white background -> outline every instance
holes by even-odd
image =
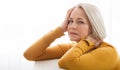
[[[107,38],[104,40],[114,45],[119,53],[120,49],[120,31],[119,23],[120,24],[119,18],[120,16],[119,2],[119,0],[42,0],[44,1],[40,0],[0,0],[0,70],[32,70],[34,62],[27,61],[23,56],[23,52],[34,42],[46,33],[53,29],[61,24],[64,19],[65,16],[68,9],[72,7],[81,2],[85,2],[93,4],[99,7],[102,13],[102,14],[105,24],[107,31]],[[58,40],[60,42],[67,42],[69,41],[67,36],[65,36]],[[58,43],[56,40],[56,42],[52,44],[54,44]]]

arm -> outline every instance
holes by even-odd
[[[64,31],[65,33],[67,29],[68,19],[69,18],[71,11],[72,13],[73,8],[69,10],[63,23],[60,27],[56,28],[55,30],[50,32],[40,39],[30,47],[24,52],[24,57],[29,60],[42,60],[47,59],[58,58],[62,56],[70,47],[71,46],[67,44],[61,45],[63,46],[59,45],[58,45],[54,47],[49,47],[50,44],[57,38],[62,37],[60,36],[64,35]]]
[[[118,60],[114,70],[120,70],[120,56],[118,56]]]
[[[54,47],[49,47],[50,44],[57,38],[62,37],[60,36],[64,35],[64,33],[60,27],[59,27],[54,30],[48,33],[41,38],[27,49],[24,53],[24,57],[29,60],[35,60],[33,61],[38,60],[43,60],[47,59],[58,58],[62,56],[69,48],[69,45],[67,44],[57,45]],[[64,46],[63,47],[63,48],[60,47]],[[64,47],[65,46],[67,47]]]
[[[99,48],[95,49],[94,51],[88,52],[86,52],[93,48],[94,45],[91,41],[83,40],[81,41],[75,46],[70,49],[59,61],[59,65],[62,69],[63,68],[70,70],[111,70],[114,66],[116,62],[117,55],[115,49],[109,46],[105,45],[100,45]]]

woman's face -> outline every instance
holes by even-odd
[[[68,31],[68,35],[69,35],[71,41],[75,41],[79,42],[82,38],[86,37],[90,32],[91,31],[90,28],[90,23],[87,17],[87,16],[82,8],[78,8],[76,7],[72,12],[68,21],[69,21],[67,31]]]

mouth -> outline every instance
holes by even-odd
[[[78,34],[74,32],[70,32],[69,35],[78,35]]]

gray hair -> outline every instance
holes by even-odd
[[[102,40],[106,37],[106,33],[103,20],[99,9],[97,9],[99,8],[95,6],[90,4],[85,3],[81,3],[77,5],[77,7],[82,8],[85,12],[90,22],[90,23],[92,30],[92,36],[97,40]]]

